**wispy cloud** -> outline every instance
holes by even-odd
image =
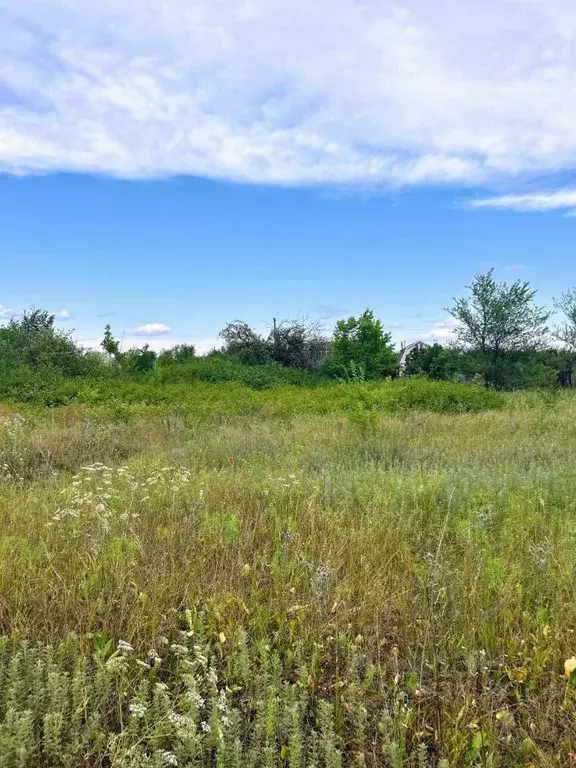
[[[503,270],[507,272],[518,272],[527,270],[528,266],[526,264],[518,263],[514,263],[503,266]]]
[[[159,336],[172,333],[172,328],[166,324],[155,322],[147,323],[125,332],[130,335],[143,336]]]
[[[487,183],[526,172],[552,172],[572,168],[576,155],[576,98],[574,94],[574,38],[576,10],[568,0],[538,2],[422,0],[314,0],[255,0],[249,3],[176,0],[117,0],[113,3],[87,3],[83,0],[3,0],[0,18],[3,36],[0,59],[0,172],[78,171],[107,173],[127,178],[186,174],[256,183],[412,185],[432,182]]]
[[[8,318],[12,316],[14,314],[13,310],[12,310],[1,304],[0,305],[0,319],[4,318]]]
[[[469,203],[470,207],[480,209],[496,209],[511,210],[519,212],[546,212],[565,209],[574,209],[576,205],[576,190],[572,188],[539,193],[519,194],[510,194],[475,200]],[[572,211],[567,215],[572,215]]]
[[[334,320],[342,317],[349,313],[348,309],[335,306],[320,306],[316,314],[320,320]]]
[[[55,314],[56,319],[61,320],[66,320],[71,319],[71,313],[66,309],[62,309],[58,311]]]

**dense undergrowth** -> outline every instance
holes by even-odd
[[[123,400],[123,405],[77,403],[55,409],[4,405],[0,423],[0,678],[0,765],[4,768],[184,766],[338,768],[342,766],[567,766],[576,750],[575,688],[564,674],[564,662],[576,654],[576,530],[574,520],[576,484],[569,447],[575,442],[576,404],[570,394],[508,395],[501,409],[471,413],[431,413],[402,407],[397,414],[329,408],[318,413],[317,389],[301,391],[316,404],[306,412],[292,405],[290,418],[275,418],[273,410],[221,409],[219,418],[196,418],[195,411]],[[364,398],[402,390],[403,382],[359,387]],[[265,392],[248,390],[251,397],[296,397],[296,387]],[[239,397],[240,385],[209,385]],[[357,385],[325,388],[342,398]],[[414,395],[431,385],[415,381],[405,390]]]
[[[71,404],[128,406],[136,404],[164,406],[168,412],[177,409],[200,418],[246,413],[275,415],[296,413],[367,412],[390,412],[415,409],[443,412],[471,412],[502,407],[506,399],[503,394],[477,386],[446,381],[436,382],[418,378],[376,382],[336,382],[311,374],[268,366],[240,366],[267,386],[250,386],[243,380],[205,380],[189,375],[188,366],[170,369],[166,375],[156,373],[138,377],[76,377],[64,379],[39,372],[18,378],[18,371],[14,371],[11,378],[0,379],[0,396],[6,401],[52,406]],[[276,382],[272,376],[278,375],[278,371],[283,372]],[[309,378],[314,386],[305,386]],[[213,374],[214,368],[210,365],[208,369]],[[286,376],[286,370],[295,376]]]

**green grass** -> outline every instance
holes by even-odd
[[[340,766],[568,766],[576,747],[576,690],[564,675],[564,661],[576,654],[576,475],[572,464],[576,430],[576,400],[569,394],[496,395],[475,388],[419,382],[252,391],[238,385],[161,385],[162,400],[148,395],[153,385],[119,385],[117,404],[101,404],[100,395],[76,397],[77,403],[54,410],[5,405],[0,424],[0,658],[0,767],[49,766],[180,766],[336,768]]]

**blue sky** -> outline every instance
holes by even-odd
[[[156,348],[190,340],[203,350],[217,343],[218,331],[226,321],[241,317],[264,331],[273,318],[304,316],[325,321],[328,330],[339,317],[373,308],[399,340],[450,337],[444,308],[477,271],[495,266],[499,278],[532,280],[544,302],[575,284],[576,138],[576,6],[567,0],[484,0],[399,0],[315,0],[252,0],[246,3],[175,0],[118,0],[113,4],[87,4],[81,0],[4,0],[0,14],[4,35],[0,53],[0,303],[4,317],[33,305],[63,313],[60,322],[87,344],[96,344],[107,321],[127,345],[148,342]]]

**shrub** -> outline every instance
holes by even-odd
[[[338,321],[335,330],[330,354],[324,364],[324,371],[331,375],[348,377],[353,369],[356,372],[361,369],[363,378],[377,378],[394,375],[397,369],[397,361],[391,342],[391,335],[385,332],[381,322],[375,318],[372,311],[366,310],[361,316]]]

